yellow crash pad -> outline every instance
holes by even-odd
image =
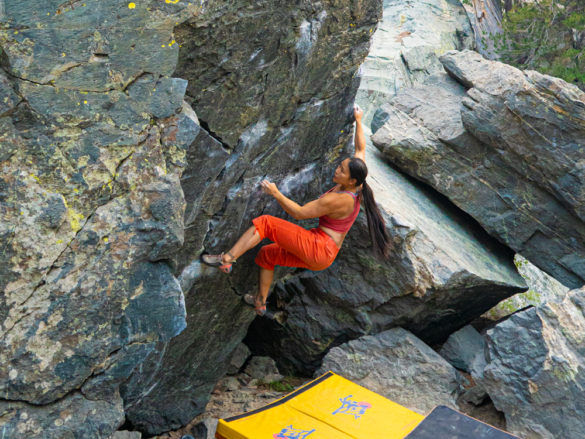
[[[376,439],[403,439],[422,421],[424,417],[369,390],[331,372],[327,373],[280,399],[262,408],[241,415],[219,420],[216,435],[218,439]]]

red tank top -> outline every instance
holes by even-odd
[[[343,233],[348,232],[358,215],[360,210],[360,203],[358,195],[348,191],[337,191],[337,193],[347,193],[351,194],[354,198],[354,209],[352,213],[348,217],[340,219],[333,219],[326,215],[319,217],[319,226],[323,226],[335,231]],[[318,197],[320,198],[333,190],[335,187]]]

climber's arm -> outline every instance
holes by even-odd
[[[354,141],[355,147],[355,152],[354,156],[359,158],[365,162],[365,156],[366,142],[364,133],[362,123],[363,110],[356,104],[354,107],[354,115],[356,123],[355,130],[355,137]]]
[[[347,200],[345,200],[337,194],[327,194],[318,199],[309,202],[302,206],[287,197],[280,192],[274,183],[264,180],[261,184],[263,191],[268,194],[272,195],[284,210],[295,219],[299,220],[311,218],[317,218],[321,216],[330,214],[344,209],[347,204]]]

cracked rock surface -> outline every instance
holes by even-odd
[[[178,26],[174,31],[182,46],[175,75],[189,80],[186,99],[196,111],[202,128],[187,152],[187,165],[181,179],[186,202],[184,246],[172,257],[185,292],[188,328],[169,343],[161,345],[141,370],[150,372],[133,376],[126,394],[128,421],[138,428],[151,434],[184,425],[204,410],[215,382],[225,374],[231,354],[244,337],[255,314],[241,302],[240,295],[256,290],[258,269],[253,261],[257,248],[240,258],[229,276],[197,262],[203,248],[213,254],[227,250],[251,224],[251,219],[261,214],[286,215],[275,201],[261,193],[258,184],[264,178],[274,181],[283,193],[300,203],[313,199],[329,188],[331,173],[351,137],[351,111],[359,79],[355,74],[368,51],[370,35],[381,13],[381,3],[376,0],[349,3],[330,0],[323,2],[306,1],[296,4],[280,1],[243,2],[209,2],[201,14]]]
[[[180,178],[185,165],[186,151],[200,129],[184,98],[187,81],[171,77],[177,61],[178,45],[170,44],[174,25],[196,12],[193,4],[168,5],[150,0],[133,9],[117,1],[58,2],[54,1],[8,2],[4,4],[0,34],[1,56],[0,161],[0,235],[2,239],[0,286],[0,408],[5,424],[3,433],[10,437],[63,437],[73,431],[77,437],[109,437],[124,421],[124,402],[118,388],[158,345],[181,332],[186,327],[183,292],[167,260],[184,242],[183,219],[185,204]]]
[[[571,290],[562,302],[552,302],[519,312],[486,332],[487,364],[482,371],[474,371],[474,378],[489,394],[496,408],[504,412],[509,430],[526,439],[580,438],[585,425],[583,411],[585,400],[582,390],[585,383],[584,368],[585,288]]]
[[[184,425],[202,410],[253,316],[236,295],[255,283],[251,254],[238,263],[241,269],[231,280],[194,263],[202,249],[223,250],[258,214],[279,212],[256,188],[264,176],[281,183],[281,188],[301,201],[321,190],[322,161],[331,167],[351,135],[351,107],[359,79],[355,75],[368,49],[370,36],[381,13],[381,4],[375,0],[349,4],[333,0],[295,4],[273,0],[258,3],[209,1],[120,1],[114,0],[3,2],[0,31],[0,332],[0,412],[10,435],[23,433],[40,438],[49,424],[82,438],[108,437],[124,422],[151,435]],[[100,420],[94,426],[83,421],[86,408]],[[34,406],[35,423],[25,413]]]
[[[532,71],[522,71],[502,63],[487,60],[477,53],[470,51],[454,51],[440,57],[448,75],[434,77],[423,86],[403,91],[380,110],[380,119],[386,123],[373,135],[373,143],[400,169],[432,186],[476,219],[488,233],[570,288],[580,287],[585,281],[585,236],[584,153],[581,147],[585,141],[585,94],[577,87],[562,80]],[[442,116],[436,117],[440,107]]]

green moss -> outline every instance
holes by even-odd
[[[270,383],[269,382],[269,386],[272,390],[280,392],[287,392],[285,393],[291,392],[294,390],[294,386],[284,380],[280,380],[282,381],[274,381]]]
[[[539,293],[531,289],[529,289],[529,290],[521,295],[524,298],[532,304],[536,305],[541,303],[541,301],[542,295]]]
[[[577,372],[568,365],[564,364],[560,364],[559,366],[553,367],[552,372],[555,377],[561,381],[566,382],[574,382]]]
[[[306,378],[291,376],[286,376],[281,380],[269,382],[265,382],[259,379],[258,385],[278,392],[287,393],[294,391],[296,387],[300,386],[306,382]]]
[[[356,254],[358,255],[357,256],[361,266],[365,267],[369,270],[374,271],[381,271],[383,270],[383,266],[377,261],[375,257],[370,257],[360,252]]]

